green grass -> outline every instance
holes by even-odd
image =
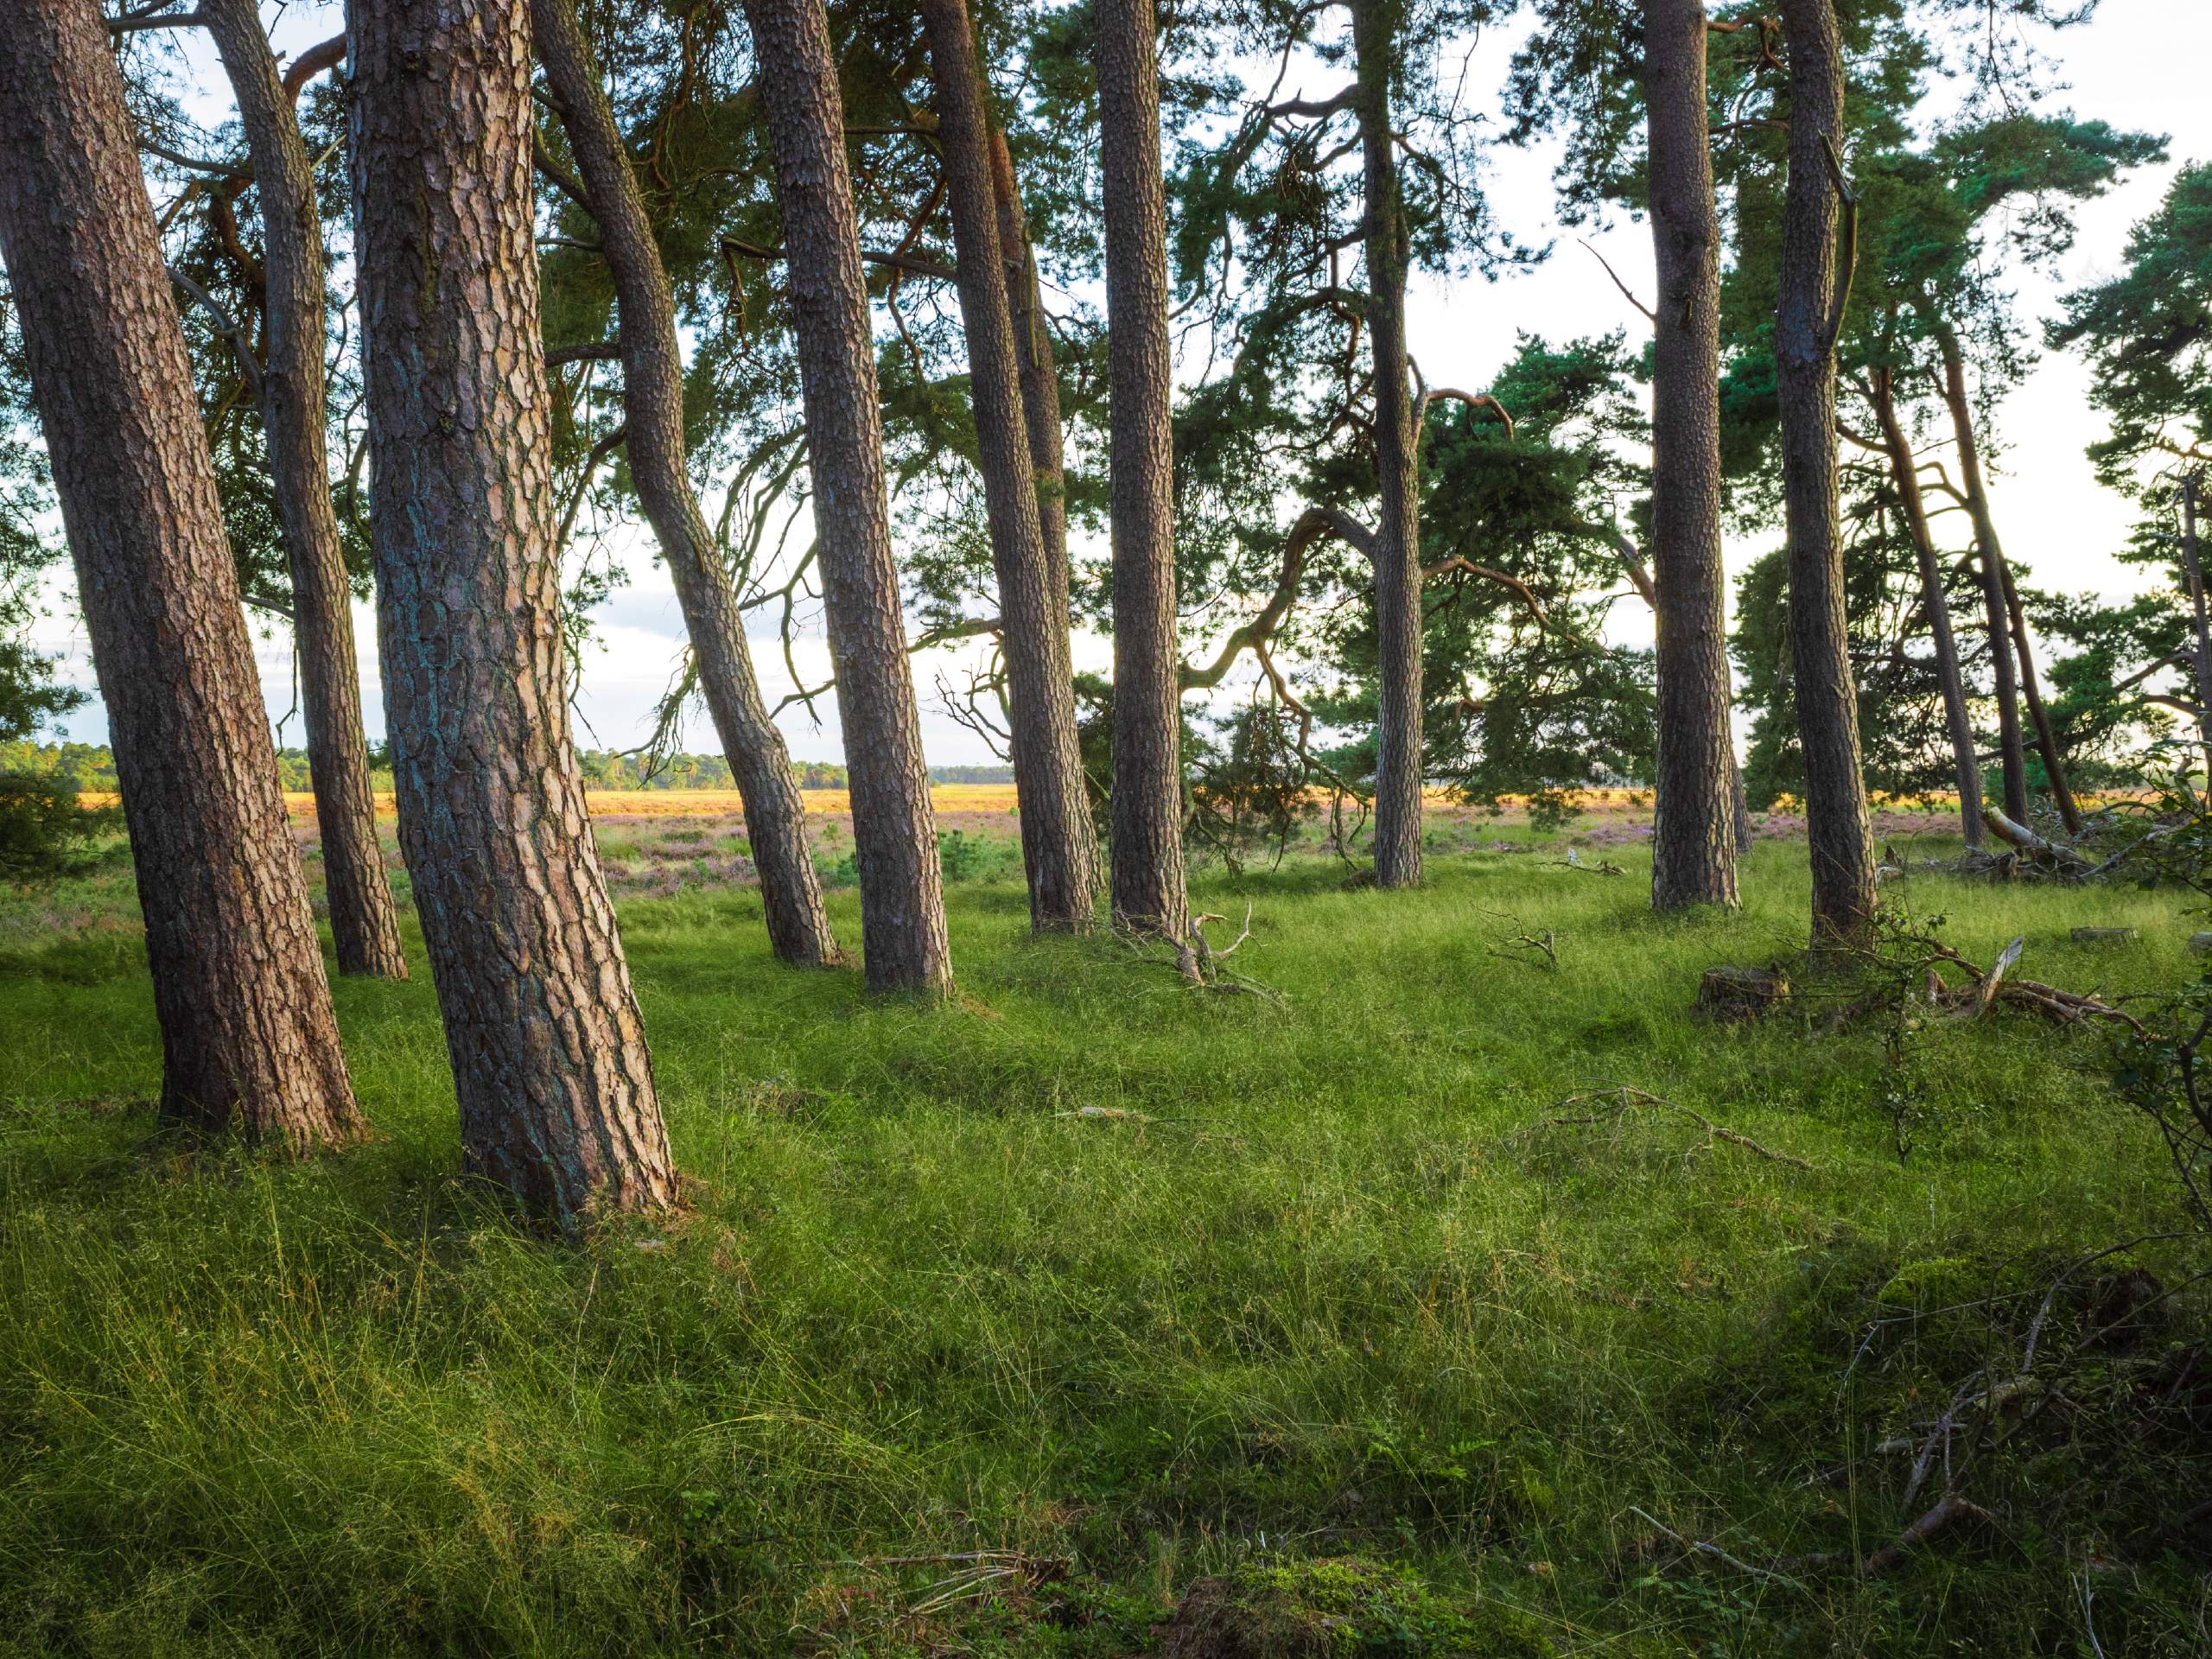
[[[1235,963],[1285,999],[1197,993],[1108,941],[1032,940],[1018,885],[969,882],[951,890],[961,1007],[872,1004],[854,975],[791,973],[769,959],[752,893],[718,890],[626,902],[622,916],[690,1212],[567,1244],[518,1224],[460,1166],[450,1088],[429,982],[340,984],[338,1007],[372,1144],[299,1165],[181,1148],[155,1133],[158,1044],[135,938],[82,891],[0,915],[0,1652],[112,1654],[1135,1653],[1194,1580],[1340,1556],[1386,1562],[1455,1611],[1361,1630],[1362,1652],[1471,1651],[1481,1607],[1573,1654],[2090,1653],[2075,1573],[2092,1547],[2127,1566],[2094,1577],[2093,1617],[2107,1654],[2203,1652],[2203,1565],[2158,1541],[2151,1516],[2202,1500],[2212,1462],[2202,1440],[2089,1464],[2079,1439],[1990,1474],[2002,1532],[1950,1538],[1887,1580],[1810,1573],[1801,1586],[1658,1562],[1631,1505],[1752,1562],[1872,1548],[1910,1519],[1875,1441],[1934,1413],[1995,1338],[1949,1304],[2042,1284],[2066,1257],[2175,1224],[2171,1179],[2153,1135],[2110,1096],[2103,1043],[2010,1015],[1923,1033],[1893,1065],[1882,1033],[1793,1015],[1728,1030],[1689,1017],[1700,969],[1787,956],[1802,942],[1803,849],[1762,844],[1740,917],[1654,919],[1639,853],[1616,880],[1499,853],[1437,857],[1425,892],[1346,891],[1322,859],[1198,893],[1254,930]],[[2192,972],[2171,894],[2012,888],[1916,876],[1909,897],[1979,960],[2024,933],[2024,973],[2079,988],[2175,986]],[[1565,1096],[1616,1084],[1650,1089],[1815,1167],[1770,1162],[1659,1114],[1588,1127],[1544,1124]],[[891,1561],[986,1549],[1059,1565],[969,1586],[958,1563]],[[1557,937],[1556,973],[1492,954],[1522,928]],[[2076,924],[2139,926],[2141,944],[2095,952],[2065,942]],[[2173,1281],[2188,1264],[2149,1245],[2141,1260]],[[836,893],[836,924],[858,938],[855,896]],[[1913,1308],[1859,1355],[1870,1319]]]

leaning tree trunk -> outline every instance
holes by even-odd
[[[744,632],[743,613],[687,476],[683,373],[671,285],[596,64],[579,26],[573,0],[531,0],[533,34],[553,101],[561,114],[618,300],[628,468],[668,566],[691,642],[699,679],[741,795],[753,861],[758,868],[772,947],[782,960],[801,965],[828,965],[838,958],[804,826],[804,809],[785,745],[762,699]]]
[[[94,0],[0,0],[0,238],[109,721],[137,882],[163,1054],[161,1111],[170,1122],[308,1145],[353,1139],[360,1131],[276,764],[205,434],[109,37]]]
[[[1783,221],[1776,345],[1787,534],[1791,646],[1807,785],[1807,810],[1813,882],[1813,945],[1817,954],[1852,950],[1871,944],[1876,905],[1875,863],[1848,648],[1834,433],[1836,382],[1834,345],[1850,271],[1838,271],[1838,189],[1828,171],[1842,140],[1843,64],[1834,0],[1782,0],[1781,11],[1789,53],[1790,103],[1788,187]]]
[[[2068,780],[2063,759],[2042,701],[2024,619],[1994,524],[1967,386],[1963,355],[1955,331],[1940,322],[1935,332],[1944,365],[1945,401],[1953,423],[1959,454],[1961,482],[1981,559],[1985,599],[1989,609],[1993,656],[1999,660],[1998,683],[2001,721],[2014,683],[2012,657],[2017,655],[2018,690],[2024,696],[2055,801],[2069,833],[2079,835],[2082,825]],[[2007,804],[2018,822],[2025,822],[2026,803],[2024,751],[2017,703],[2012,703],[2005,742]],[[2016,770],[2019,779],[2018,801],[2013,802],[2012,778]]]
[[[1110,847],[1112,909],[1123,925],[1180,940],[1188,930],[1188,906],[1181,840],[1179,692],[1171,410],[1173,391],[1164,195],[1152,0],[1098,0],[1097,41],[1109,359],[1110,492],[1115,662]]]
[[[1658,910],[1738,903],[1734,763],[1720,521],[1720,459],[1718,400],[1720,235],[1707,131],[1705,16],[1701,0],[1646,0],[1644,10],[1650,212],[1657,273],[1654,370],[1654,557],[1656,590],[1657,756],[1651,903]]]
[[[641,1022],[594,844],[568,720],[552,507],[550,403],[543,366],[532,202],[529,23],[522,8],[479,8],[448,0],[351,0],[351,133],[383,667],[404,847],[444,1022],[470,1166],[570,1225],[592,1208],[653,1209],[673,1201],[675,1184]]]
[[[2070,785],[2054,728],[2041,694],[2024,610],[2008,563],[2003,571],[2003,587],[2011,636],[2018,660],[2021,689],[2036,732],[2038,749],[2044,759],[2055,803],[2069,834],[2078,836],[2084,827]]]
[[[397,916],[378,842],[351,611],[351,592],[330,492],[326,442],[325,292],[321,220],[309,157],[287,91],[261,27],[256,0],[209,0],[199,11],[215,42],[238,107],[257,192],[264,229],[267,354],[259,396],[272,484],[289,572],[309,763],[337,964],[343,973],[405,978]]]
[[[871,320],[843,138],[843,111],[823,0],[745,0],[775,162],[804,403],[826,615],[847,757],[868,982],[872,988],[943,995],[952,986],[941,875],[888,517]]]
[[[1058,607],[1059,631],[1070,627],[1070,568],[1067,539],[1064,444],[1055,355],[1043,306],[1038,270],[1004,130],[995,121],[989,125],[994,200],[1007,286],[1010,321],[1016,352],[1041,537],[1046,561],[1048,594]]]
[[[1938,555],[1927,517],[1916,455],[1897,410],[1891,372],[1878,368],[1872,376],[1873,400],[1906,528],[1915,549],[1954,760],[1964,839],[1967,847],[1979,849],[1983,843],[1982,784],[1970,713]]]
[[[1001,600],[1012,748],[1033,924],[1039,929],[1088,927],[1094,917],[1098,857],[1077,747],[1065,572],[1056,582],[1041,531],[998,226],[983,91],[965,0],[921,0],[938,106],[938,130],[957,251],[958,290],[969,353],[981,468]]]
[[[1408,254],[1389,97],[1397,6],[1390,0],[1356,0],[1352,9],[1364,192],[1363,243],[1369,295],[1366,310],[1373,370],[1372,390],[1378,495],[1375,541],[1375,617],[1379,680],[1374,837],[1376,881],[1384,887],[1416,887],[1421,879],[1423,751],[1422,626],[1416,458],[1404,307]]]
[[[2004,560],[1981,490],[1978,442],[1974,433],[1962,354],[1954,332],[1939,321],[1933,331],[1942,355],[1945,373],[1945,400],[1958,444],[1962,486],[1977,540],[1985,623],[1989,642],[1999,728],[2005,810],[2018,823],[2027,823],[2029,809],[2024,741],[2020,714],[2017,668],[2004,598]]]

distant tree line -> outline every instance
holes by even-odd
[[[612,751],[579,750],[579,767],[587,787],[603,790],[680,791],[732,791],[737,787],[729,763],[721,754],[679,753],[664,758],[653,768],[635,754]],[[19,739],[0,742],[0,774],[35,779],[85,793],[114,793],[119,790],[114,755],[107,746],[73,742],[38,742]],[[1014,780],[1011,766],[969,765],[929,767],[929,779],[933,784],[1007,785]],[[802,760],[791,763],[794,785],[802,790],[842,790],[849,788],[849,769],[838,763]],[[275,751],[279,785],[286,792],[308,792],[313,787],[309,750],[288,747]],[[375,791],[386,794],[393,790],[393,771],[373,745],[369,775]]]

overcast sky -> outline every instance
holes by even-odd
[[[2212,62],[2212,4],[2206,0],[2106,0],[2095,24],[2059,38],[2067,90],[2050,105],[2171,136],[2173,162],[2139,171],[2107,198],[2082,208],[2080,240],[2053,280],[2028,276],[2020,285],[2024,314],[2036,320],[2052,314],[2056,293],[2110,274],[2119,264],[2129,226],[2155,207],[2178,163],[2212,157],[2212,101],[2203,92],[2203,66]],[[2099,429],[2083,365],[2069,357],[2045,359],[1999,413],[1993,496],[2008,554],[2048,587],[2119,594],[2140,584],[2140,575],[2112,558],[2130,524],[2128,505],[2095,484],[2082,450]],[[1619,327],[1640,331],[1644,321],[1572,236],[1561,236],[1547,266],[1501,282],[1418,283],[1409,298],[1410,345],[1432,383],[1480,387],[1507,359],[1520,330],[1560,339]],[[683,642],[682,621],[665,576],[642,546],[625,556],[633,582],[598,613],[599,640],[584,662],[576,738],[586,746],[626,747],[641,741]],[[1556,234],[1550,176],[1554,150],[1498,151],[1489,181],[1499,220],[1523,240],[1542,242]],[[933,764],[992,760],[983,742],[936,709],[935,676],[960,659],[942,652],[916,658],[927,751]],[[63,659],[63,677],[91,687],[90,655],[64,588],[58,588],[39,641]],[[1631,288],[1648,296],[1653,287],[1648,231],[1624,222],[1591,238]],[[294,5],[274,16],[278,49],[291,53],[337,30],[336,8]],[[279,633],[260,640],[257,652],[272,718],[293,703],[289,639]],[[798,710],[782,720],[795,758],[842,759],[832,706],[819,727]],[[370,733],[382,735],[382,697],[374,664],[374,619],[365,607],[357,614]],[[1480,47],[1469,85],[1497,86],[1518,33],[1497,30]],[[219,121],[229,106],[213,53],[199,41],[192,48],[209,101],[198,113]],[[755,641],[760,678],[772,702],[791,688],[779,645],[766,637]],[[1615,607],[1616,638],[1646,644],[1650,626],[1641,605]],[[827,652],[817,628],[796,655],[810,683],[826,677]],[[70,736],[104,741],[105,718],[95,703],[69,721]],[[1077,664],[1105,667],[1111,652],[1104,640],[1078,639]],[[712,747],[711,727],[699,715],[686,728],[690,747]],[[1773,542],[1731,543],[1732,572]],[[296,716],[285,727],[284,741],[302,741]]]

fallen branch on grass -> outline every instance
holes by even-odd
[[[1554,973],[1559,969],[1555,932],[1547,929],[1540,934],[1531,932],[1517,916],[1504,912],[1484,910],[1484,913],[1508,921],[1516,931],[1490,949],[1489,955],[1531,965],[1546,965]]]
[[[1251,937],[1253,909],[1249,903],[1240,934],[1225,947],[1216,947],[1205,938],[1205,925],[1227,920],[1223,915],[1201,912],[1192,916],[1184,937],[1174,938],[1156,928],[1135,927],[1117,917],[1113,935],[1142,962],[1174,970],[1191,988],[1221,993],[1250,995],[1277,1002],[1287,1001],[1281,992],[1224,965]],[[1172,955],[1157,955],[1154,947],[1165,944]]]
[[[1580,1126],[1617,1122],[1640,1106],[1656,1107],[1691,1120],[1706,1133],[1708,1147],[1718,1139],[1776,1163],[1810,1172],[1815,1166],[1802,1159],[1768,1148],[1750,1137],[1719,1123],[1695,1110],[1642,1090],[1624,1086],[1569,1097],[1560,1103],[1560,1110],[1611,1101],[1611,1107],[1580,1116],[1553,1116],[1544,1121],[1548,1126]]]
[[[2086,874],[2093,866],[2072,849],[2050,841],[1993,806],[1984,805],[1981,815],[1985,826],[1997,837],[2024,854],[2044,863],[2061,874],[2076,875]]]
[[[1789,1575],[1747,1562],[1707,1541],[1689,1538],[1662,1523],[1640,1508],[1631,1505],[1629,1511],[1687,1553],[1700,1555],[1758,1580],[1776,1583],[1803,1593],[1809,1593],[1808,1586]]]
[[[1916,1550],[1961,1520],[1977,1520],[1994,1525],[1994,1519],[1987,1511],[1955,1493],[1948,1493],[1890,1541],[1860,1558],[1828,1551],[1785,1560],[1776,1567],[1764,1567],[1745,1560],[1707,1541],[1688,1537],[1664,1525],[1639,1507],[1630,1506],[1630,1511],[1683,1551],[1764,1581],[1809,1595],[1810,1588],[1795,1573],[1813,1572],[1848,1564],[1861,1579],[1882,1577],[1905,1563]]]
[[[1546,864],[1602,876],[1619,876],[1626,874],[1624,868],[1601,858],[1596,864],[1586,864],[1581,861],[1577,849],[1570,846],[1564,858],[1543,861]]]
[[[1982,969],[1955,949],[1923,935],[1914,940],[1925,955],[1925,996],[1932,1007],[1963,1019],[1980,1018],[1999,1003],[2022,1008],[2060,1024],[2074,1024],[2092,1019],[2122,1024],[2140,1037],[2147,1034],[2140,1021],[2124,1010],[2106,1003],[2094,994],[2081,994],[2009,975],[2023,950],[2024,940],[2015,938],[1988,969]],[[1939,963],[1956,966],[1968,976],[1968,984],[1955,988],[1945,982],[1937,969]]]

